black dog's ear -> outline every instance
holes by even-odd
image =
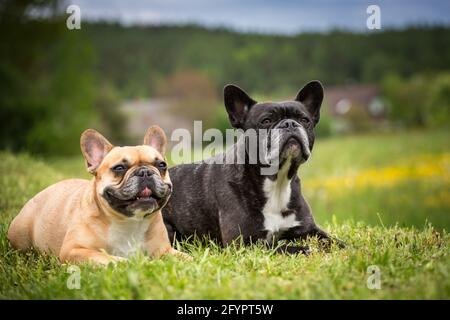
[[[307,109],[310,114],[313,118],[314,124],[317,124],[320,118],[320,109],[323,99],[324,93],[322,84],[318,81],[312,81],[307,84],[299,91],[295,100],[301,102]]]
[[[247,95],[243,90],[238,87],[230,84],[224,87],[224,103],[229,116],[230,121],[232,126],[237,129],[242,128],[247,114],[250,109],[256,102]]]

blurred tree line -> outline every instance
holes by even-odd
[[[355,83],[380,83],[386,74],[396,74],[402,77],[409,77],[417,73],[428,72],[436,72],[450,69],[450,29],[443,27],[414,27],[403,30],[389,30],[365,34],[336,31],[325,33],[303,33],[296,36],[286,36],[237,33],[222,29],[207,29],[189,25],[181,27],[169,26],[154,27],[142,26],[125,28],[117,24],[84,24],[85,31],[90,37],[92,45],[102,58],[99,62],[99,71],[102,76],[111,80],[125,97],[147,96],[157,93],[159,87],[167,76],[186,69],[198,71],[207,75],[220,91],[223,85],[231,82],[239,84],[248,91],[266,94],[277,92],[290,95],[306,82],[312,79],[320,79],[325,85],[339,85]]]
[[[121,121],[117,121],[118,115],[118,98],[116,90],[105,81],[100,81],[96,70],[98,55],[91,43],[82,33],[67,30],[65,10],[58,1],[26,0],[1,0],[0,6],[0,118],[2,122],[0,128],[0,148],[15,151],[26,150],[32,153],[47,154],[70,154],[79,152],[78,146],[80,133],[86,128],[93,126],[101,129],[113,139],[121,137]]]
[[[216,115],[207,110],[209,105],[221,105],[221,88],[228,83],[236,83],[252,94],[292,97],[301,86],[311,79],[320,79],[326,86],[356,83],[379,83],[391,104],[389,117],[404,125],[428,125],[449,122],[449,80],[450,58],[450,27],[424,26],[370,33],[356,33],[337,31],[325,33],[305,33],[294,36],[266,35],[234,32],[224,29],[205,29],[194,25],[176,26],[138,26],[126,27],[112,23],[90,23],[82,20],[81,30],[71,31],[67,29],[64,3],[54,0],[2,0],[0,4],[0,95],[0,148],[46,154],[68,154],[78,152],[79,133],[84,129],[93,125],[117,142],[124,140],[123,117],[118,108],[120,100],[161,96],[175,96],[186,102],[177,109],[215,119],[220,126],[228,125],[223,112]],[[46,13],[40,17],[36,12]]]
[[[301,86],[312,79],[320,79],[326,86],[371,83],[379,85],[388,106],[387,115],[393,124],[400,126],[420,126],[443,125],[449,123],[449,117],[448,76],[450,69],[450,28],[439,26],[424,26],[370,33],[355,33],[336,30],[328,33],[304,33],[294,36],[268,35],[235,32],[225,29],[206,29],[195,25],[175,26],[136,26],[126,28],[118,24],[104,23],[93,23],[86,26],[85,31],[102,60],[98,63],[98,73],[113,83],[124,99],[137,97],[168,96],[179,98],[179,110],[186,118],[200,119],[222,130],[229,126],[226,114],[221,106],[222,87],[229,82],[237,84],[253,95],[266,99],[275,96],[286,98],[293,96]],[[351,118],[360,132],[373,129],[374,124],[359,108],[353,108]],[[317,132],[323,136],[332,134],[332,117],[324,113]],[[417,91],[416,81],[424,85]],[[410,105],[414,99],[415,107]]]
[[[403,78],[396,74],[387,75],[382,82],[382,88],[388,102],[388,118],[396,125],[402,127],[427,127],[448,126],[450,123],[450,72],[446,73],[442,72],[434,74],[417,74],[408,78]]]

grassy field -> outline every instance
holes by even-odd
[[[256,246],[244,248],[236,247],[219,248],[215,244],[181,243],[180,248],[195,257],[193,262],[183,262],[171,257],[152,261],[141,255],[132,258],[129,262],[98,269],[87,265],[80,266],[80,289],[70,289],[66,282],[74,278],[69,265],[60,265],[54,257],[40,255],[36,252],[20,254],[11,249],[6,239],[8,224],[28,199],[41,189],[56,181],[71,177],[87,177],[80,157],[37,160],[27,155],[0,154],[0,298],[51,299],[55,298],[128,299],[134,298],[153,299],[247,299],[358,299],[362,298],[371,299],[450,299],[450,236],[446,230],[450,230],[450,131],[434,131],[337,138],[317,141],[311,161],[300,169],[304,192],[312,207],[318,223],[349,244],[346,249],[322,249],[314,239],[308,241],[313,253],[308,256],[287,256],[273,253]],[[380,272],[381,289],[369,289],[366,282],[371,279],[368,266],[376,266]]]

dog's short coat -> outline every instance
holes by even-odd
[[[149,128],[144,139],[144,145],[132,147],[114,147],[96,131],[91,129],[85,131],[81,137],[81,148],[86,160],[88,171],[94,175],[93,180],[72,179],[59,182],[47,188],[28,201],[9,227],[8,237],[13,247],[22,250],[34,247],[41,251],[57,255],[61,261],[78,262],[90,262],[101,264],[122,260],[140,248],[155,258],[165,254],[185,255],[172,248],[162,219],[161,210],[170,196],[172,187],[163,154],[166,143],[164,132],[157,126]]]
[[[300,181],[297,172],[299,165],[308,159],[314,144],[314,128],[320,117],[320,108],[323,98],[323,87],[318,81],[312,81],[301,89],[294,100],[278,103],[258,103],[251,98],[241,89],[233,85],[226,86],[224,90],[224,101],[231,123],[234,128],[246,131],[250,129],[265,129],[271,134],[278,132],[279,149],[275,149],[280,160],[276,173],[272,175],[261,175],[263,163],[249,164],[215,164],[210,161],[179,165],[172,168],[170,172],[175,188],[172,196],[167,205],[163,210],[163,215],[170,237],[184,238],[195,234],[200,236],[208,235],[226,245],[241,236],[246,243],[262,239],[272,245],[273,240],[284,239],[290,240],[314,236],[324,239],[330,239],[327,233],[320,229],[315,223],[309,206],[302,195]],[[226,152],[233,153],[247,143],[242,139]],[[303,251],[302,247],[286,246],[281,249],[293,253]],[[226,153],[215,157],[226,159]],[[273,151],[267,150],[267,154]]]

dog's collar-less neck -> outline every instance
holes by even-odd
[[[298,159],[289,157],[289,159],[280,159],[278,166],[279,166],[277,173],[273,175],[261,175],[261,168],[268,168],[270,165],[262,163],[259,160],[255,163],[251,163],[246,146],[245,141],[246,140],[241,138],[227,150],[222,154],[224,162],[226,159],[243,160],[238,158],[242,153],[244,156],[244,164],[239,164],[235,162],[235,165],[240,166],[244,166],[248,169],[245,171],[249,171],[258,170],[257,175],[264,177],[262,178],[268,177],[273,180],[276,180],[279,172],[286,168],[287,170],[288,179],[291,180],[296,174],[302,162],[301,159]],[[290,163],[288,167],[285,167],[285,165],[288,161]]]
[[[237,172],[241,173],[233,179],[233,183],[235,183],[243,177],[245,183],[250,180],[254,181],[258,181],[262,183],[267,179],[274,181],[278,180],[279,174],[286,175],[288,180],[292,180],[296,175],[301,163],[300,159],[291,159],[291,158],[280,161],[279,168],[275,174],[271,175],[265,175],[261,173],[262,169],[269,166],[259,163],[252,164],[248,162],[247,155],[244,164],[232,163],[234,164],[227,164],[230,166],[234,166]],[[238,142],[229,148],[226,152],[216,156],[217,157],[222,157],[222,160],[225,161],[228,153],[234,152],[236,154],[238,147]]]
[[[282,165],[274,180],[267,178],[264,180],[263,189],[266,201],[261,211],[264,218],[264,227],[268,232],[266,238],[267,241],[271,241],[278,236],[278,233],[301,224],[301,222],[297,220],[295,214],[289,208],[289,202],[291,201],[292,185],[291,186],[292,177],[289,177],[289,172],[292,166],[292,159],[290,156]]]

